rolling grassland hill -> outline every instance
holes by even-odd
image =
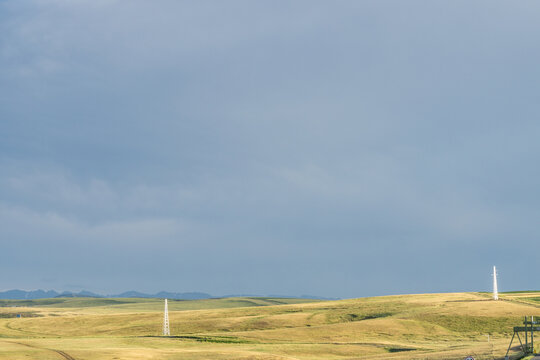
[[[172,337],[162,337],[163,299],[101,298],[61,298],[30,300],[0,300],[0,359],[18,360],[23,359],[74,359],[78,360],[137,359],[199,360],[204,359],[275,360],[392,359],[463,359],[469,354],[478,359],[496,359],[504,356],[512,334],[512,327],[520,324],[524,315],[540,315],[540,292],[535,292],[502,293],[499,301],[492,301],[487,293],[456,293],[389,296],[332,301],[272,298],[233,298],[184,301],[168,300]]]

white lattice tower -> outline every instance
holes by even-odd
[[[497,275],[496,266],[493,266],[493,298],[494,300],[498,300],[498,290]]]
[[[164,312],[163,331],[163,336],[170,336],[169,318],[168,313],[168,303],[167,299],[165,299]]]

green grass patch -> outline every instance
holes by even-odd
[[[523,298],[523,300],[527,300],[536,302],[540,302],[540,297],[525,297],[527,298]]]
[[[385,312],[383,313],[365,314],[349,313],[341,316],[341,319],[343,319],[343,322],[360,321],[374,319],[387,317],[392,315],[393,314],[389,312]]]
[[[427,314],[418,318],[418,320],[440,326],[452,331],[462,333],[469,333],[484,334],[488,333],[495,334],[511,334],[514,326],[520,326],[522,321],[520,318],[512,317],[497,317],[452,315],[431,315]]]
[[[0,307],[51,307],[68,308],[89,307],[106,306],[126,304],[134,302],[126,299],[121,300],[115,299],[91,298],[52,298],[50,299],[22,300],[0,300]]]
[[[204,336],[186,335],[181,336],[145,336],[152,338],[165,338],[176,339],[191,340],[199,342],[212,343],[220,343],[241,344],[248,344],[253,342],[248,340],[242,339],[236,337],[224,336]]]
[[[417,350],[416,348],[412,348],[394,347],[388,347],[384,349],[390,353],[404,352]]]
[[[41,317],[44,316],[36,312],[23,312],[11,313],[13,312],[7,313],[1,313],[0,311],[0,318],[15,318],[19,317],[19,315],[23,318],[28,318]]]

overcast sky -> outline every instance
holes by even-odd
[[[540,255],[540,3],[536,1],[269,1],[3,0],[0,4],[0,290],[37,288],[110,293],[133,289],[141,291],[202,291],[217,295],[241,293],[356,297],[386,294],[491,290],[491,266],[498,265],[500,290],[540,288],[537,272],[529,267]]]

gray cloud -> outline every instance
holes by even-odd
[[[489,266],[499,264],[502,281],[515,288],[536,288],[533,279],[520,277],[524,267],[514,260],[538,251],[536,223],[538,212],[538,96],[540,49],[535,38],[539,6],[533,2],[514,4],[487,2],[420,3],[380,2],[187,2],[101,1],[77,2],[5,1],[0,4],[0,237],[3,250],[0,258],[1,288],[56,286],[59,290],[75,285],[97,291],[114,292],[128,289],[254,293],[315,294],[344,297],[406,292],[480,290],[489,288]]]

